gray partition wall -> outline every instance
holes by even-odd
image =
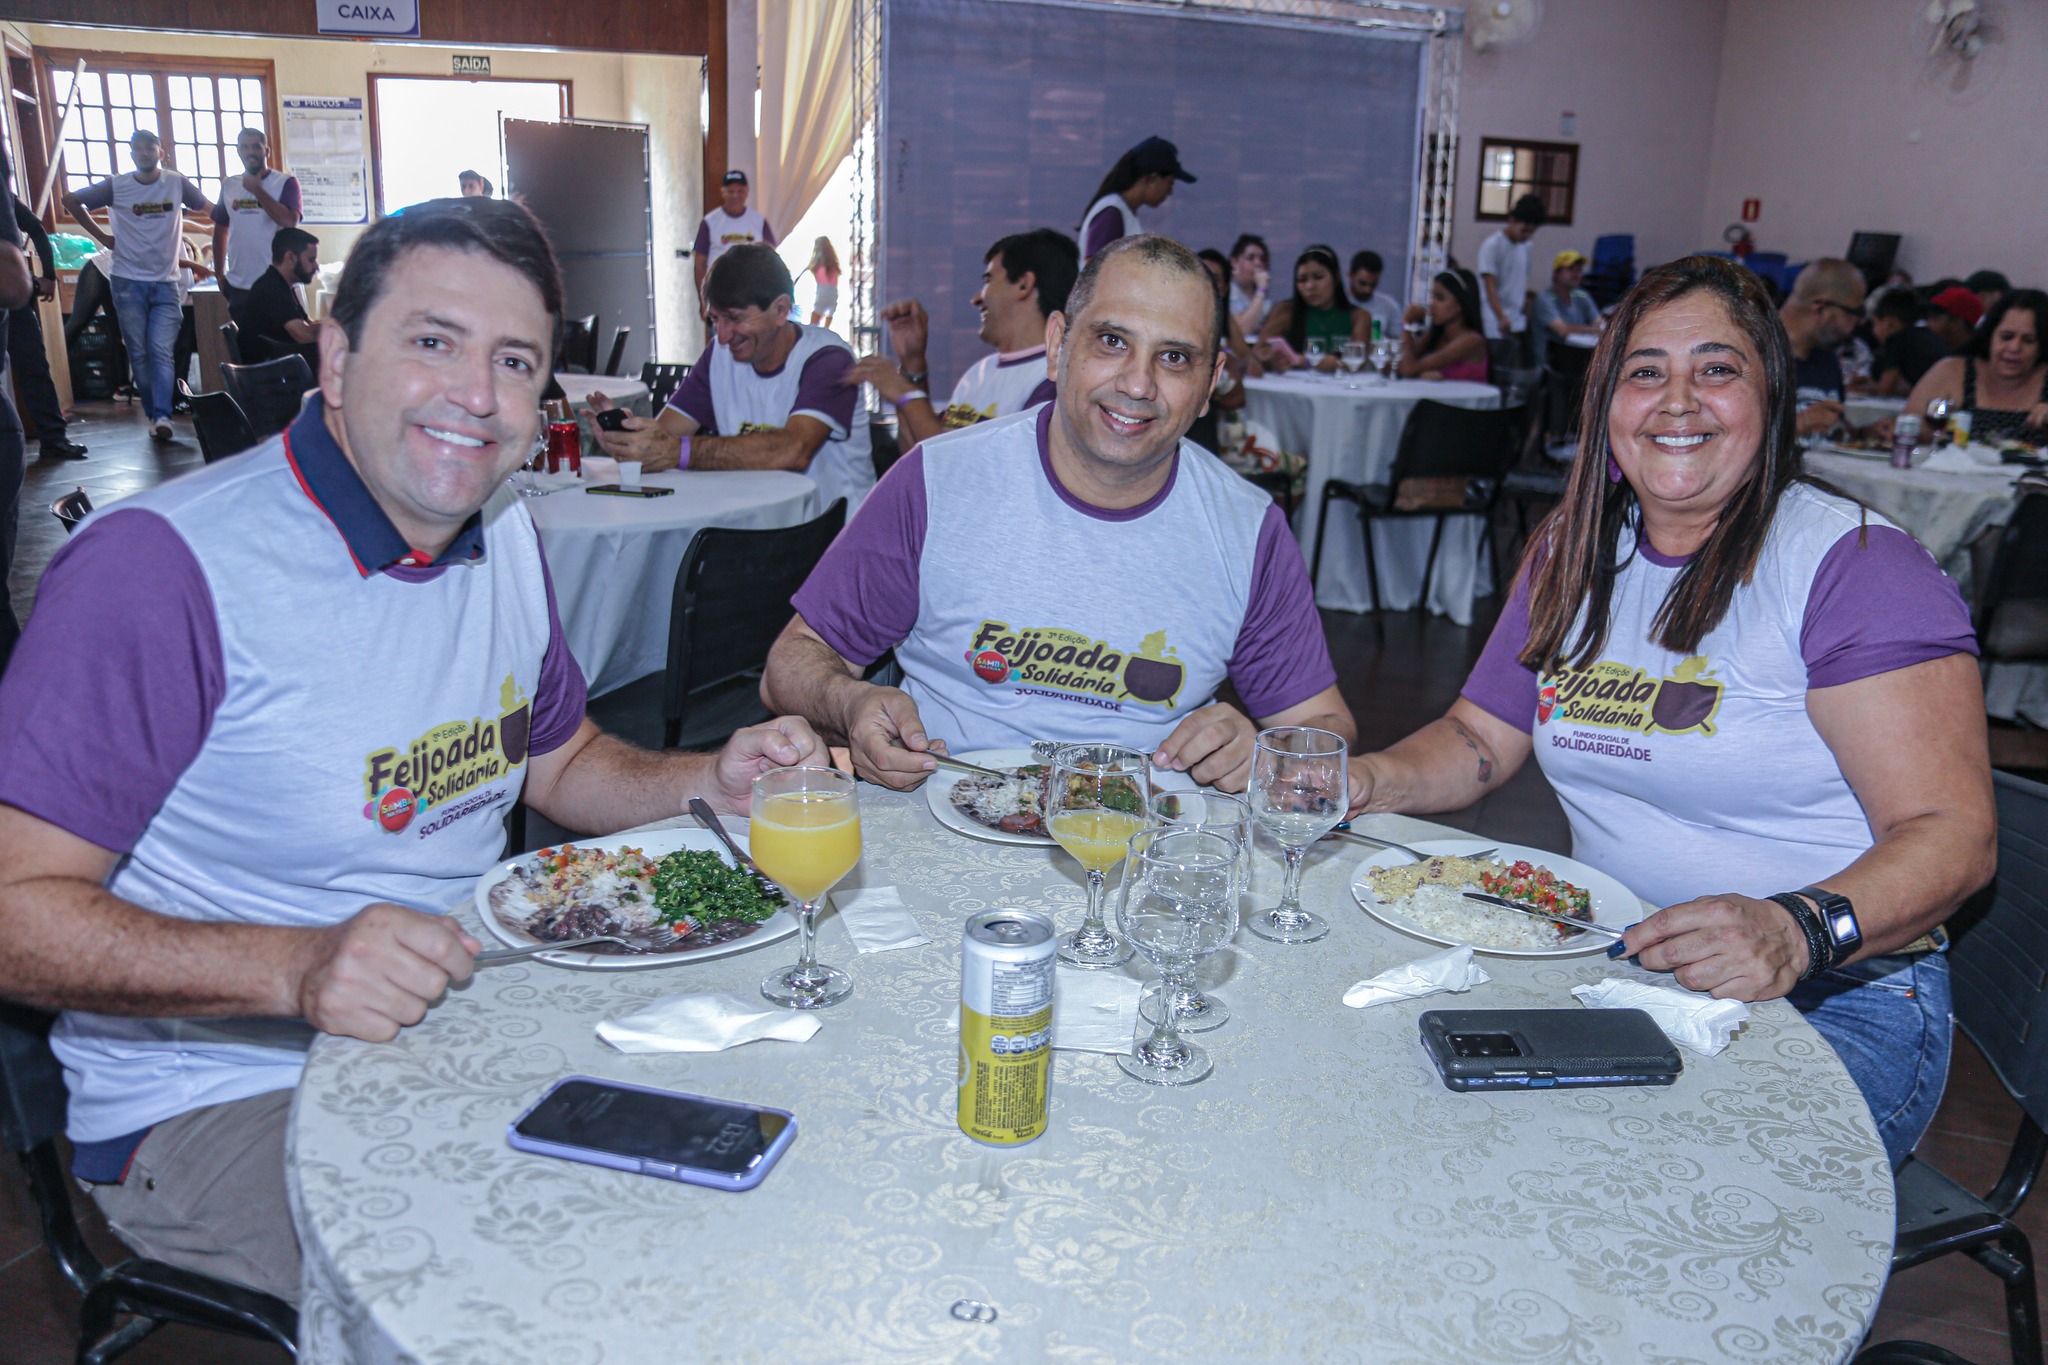
[[[976,340],[977,316],[970,306],[988,245],[1004,234],[1043,225],[1074,233],[1099,181],[1122,152],[1152,133],[1173,140],[1196,184],[1179,186],[1167,206],[1140,212],[1146,226],[1194,246],[1227,250],[1241,230],[1265,235],[1273,252],[1276,294],[1291,288],[1292,259],[1306,243],[1331,244],[1347,264],[1352,251],[1370,247],[1387,259],[1382,288],[1400,289],[1413,247],[1427,44],[1416,36],[1268,17],[1177,12],[1059,0],[884,0],[881,47],[877,302],[918,297],[932,316],[931,371],[942,392],[986,348]]]

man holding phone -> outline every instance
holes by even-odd
[[[273,263],[273,236],[281,230],[298,228],[303,215],[300,186],[295,176],[268,166],[269,147],[263,130],[243,127],[235,144],[245,172],[238,177],[224,177],[210,215],[214,224],[214,262],[221,270],[220,287],[232,313]]]
[[[719,754],[647,753],[601,733],[584,715],[585,682],[565,643],[539,538],[504,479],[531,451],[563,312],[560,275],[544,234],[525,208],[495,199],[440,200],[376,225],[358,241],[320,337],[319,385],[290,429],[253,451],[125,500],[84,525],[49,566],[33,620],[0,687],[0,997],[63,1013],[51,1036],[66,1073],[74,1167],[123,1239],[143,1254],[296,1299],[300,1258],[286,1203],[284,1149],[291,1094],[315,1031],[381,1042],[422,1019],[450,984],[467,976],[479,944],[447,913],[504,851],[504,818],[519,800],[572,830],[613,830],[681,813],[692,796],[743,811],[758,773],[822,756],[810,727],[793,718],[738,732]]]

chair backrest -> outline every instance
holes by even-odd
[[[293,354],[252,365],[221,365],[224,388],[241,410],[255,438],[260,441],[283,431],[300,414],[305,394],[314,386],[311,370],[303,356]]]
[[[649,361],[643,364],[641,371],[641,382],[649,389],[651,409],[657,414],[692,368],[689,363],[666,363]]]
[[[1980,592],[1975,624],[1980,641],[1990,642],[1998,610],[2009,600],[2048,599],[2048,490],[2037,485],[2024,492],[2009,521],[2001,531],[1986,580]]]
[[[65,527],[67,534],[75,530],[77,526],[93,509],[89,496],[81,486],[58,500],[52,506],[52,513]]]
[[[1498,478],[1510,468],[1519,450],[1514,438],[1526,416],[1522,408],[1485,410],[1465,408],[1423,399],[1412,409],[1404,425],[1388,482],[1395,486],[1410,478]]]
[[[597,358],[597,334],[599,315],[592,314],[582,318],[566,319],[563,324],[562,346],[556,367],[564,372],[591,373],[595,370]]]
[[[1901,234],[1863,231],[1855,231],[1844,258],[1852,265],[1858,268],[1870,289],[1874,289],[1888,279],[1891,274],[1902,239]]]
[[[251,425],[232,395],[223,390],[195,395],[192,400],[194,429],[205,463],[211,463],[251,448],[258,443]]]
[[[1994,776],[1998,818],[1998,871],[1992,884],[1957,912],[1948,925],[1954,941],[1950,956],[1954,1019],[1981,1051],[2008,1090],[2036,1122],[2048,1124],[2048,991],[2048,823],[2048,785],[1998,771]]]
[[[245,357],[240,342],[238,325],[232,321],[221,325],[220,331],[230,363],[240,365],[245,363]]]
[[[1632,267],[1636,240],[1632,234],[1611,234],[1595,238],[1591,268],[1595,271]]]
[[[816,519],[793,527],[771,530],[708,528],[695,534],[679,567],[672,602],[668,665],[664,690],[664,717],[671,720],[684,716],[691,695],[764,669],[770,646],[790,620],[791,600],[846,522],[846,500],[839,499]]]
[[[603,372],[607,376],[620,376],[625,350],[632,332],[631,327],[620,327],[615,330]]]

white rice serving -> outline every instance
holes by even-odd
[[[1383,908],[1431,936],[1484,948],[1521,950],[1555,948],[1568,940],[1582,937],[1534,918],[1466,899],[1462,887],[1426,882],[1399,901],[1381,900]]]

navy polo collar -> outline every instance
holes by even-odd
[[[325,424],[323,399],[317,390],[308,395],[300,413],[285,434],[285,456],[306,496],[328,517],[342,537],[360,575],[396,570],[418,570],[479,561],[485,556],[481,511],[472,514],[438,558],[413,549],[381,508]]]

